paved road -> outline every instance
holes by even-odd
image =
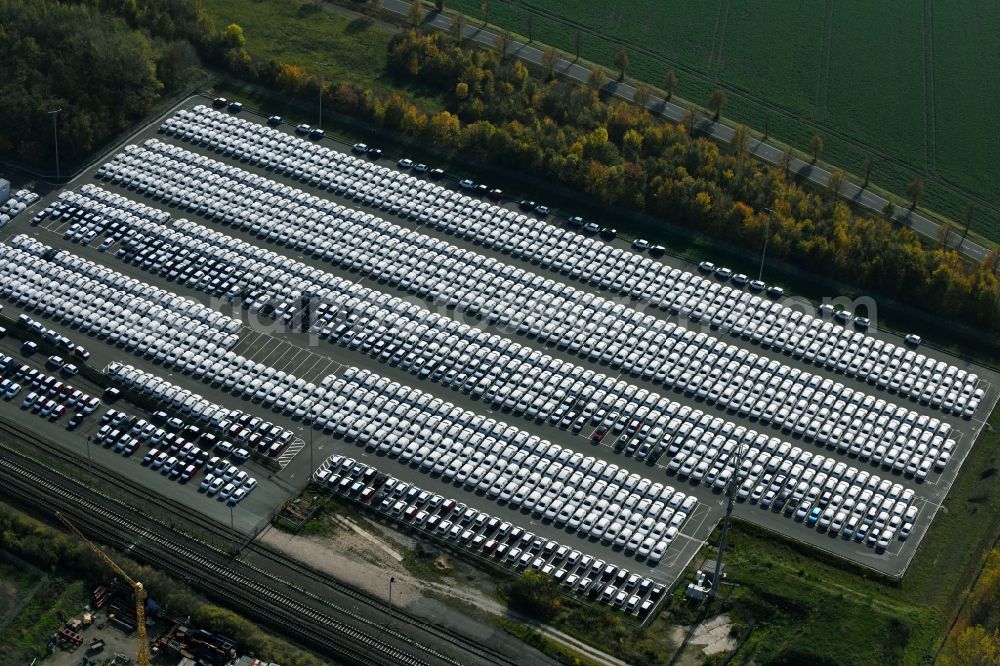
[[[841,187],[840,194],[843,199],[880,214],[889,202],[883,197],[852,182],[847,182]],[[893,218],[896,222],[909,226],[922,235],[937,241],[940,231],[938,224],[914,211],[897,207]],[[831,171],[794,157],[789,163],[789,171],[825,188]],[[963,241],[960,233],[949,229],[948,244],[970,259],[979,262],[986,258],[988,249],[967,239]],[[679,122],[688,113],[688,109],[653,95],[645,106],[654,114],[661,115],[674,122]],[[749,153],[762,161],[775,165],[781,162],[784,151],[780,148],[752,137],[748,143]],[[696,124],[696,130],[722,143],[730,143],[734,132],[733,127],[701,117]],[[543,50],[537,46],[511,39],[509,53],[538,66],[543,64]],[[592,69],[560,57],[554,68],[557,73],[580,82],[588,82]],[[463,28],[464,36],[479,44],[495,48],[497,33],[473,24]],[[606,92],[630,101],[634,99],[635,85],[611,80],[603,87]],[[451,28],[451,17],[431,11],[426,18],[427,25],[445,31]],[[405,17],[411,4],[405,0],[383,0],[383,8]]]

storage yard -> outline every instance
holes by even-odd
[[[0,342],[5,397],[0,415],[118,470],[189,507],[249,534],[267,523],[281,504],[309,482],[352,499],[401,526],[517,572],[533,567],[556,577],[566,589],[643,617],[677,579],[723,516],[727,483],[738,483],[736,516],[893,577],[901,577],[998,398],[995,373],[883,332],[866,320],[812,305],[717,266],[695,266],[637,249],[579,221],[546,220],[428,168],[347,146],[196,96],[75,181],[28,207],[1,231],[3,314],[12,330]],[[86,364],[122,393],[119,401],[77,369]]]

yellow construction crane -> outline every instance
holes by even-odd
[[[142,583],[134,580],[127,574],[100,548],[80,532],[78,528],[65,516],[60,512],[56,512],[57,517],[85,543],[118,575],[125,579],[133,588],[135,596],[136,627],[139,644],[137,659],[137,666],[150,666],[150,661],[145,622],[145,602],[147,594]]]

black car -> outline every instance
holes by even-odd
[[[278,126],[282,124],[283,120],[282,116],[276,115],[271,115],[267,121],[268,125],[273,126]]]
[[[580,216],[573,216],[568,219],[567,223],[570,228],[581,228],[584,224],[584,219]]]
[[[442,169],[438,168],[434,168],[429,171],[429,177],[433,180],[437,180],[443,177],[445,173]]]
[[[599,236],[604,239],[609,240],[616,238],[617,234],[617,229],[609,227],[605,227],[600,229]]]
[[[233,113],[238,113],[243,110],[243,104],[239,102],[233,102],[228,105],[228,110]]]
[[[503,191],[498,188],[491,188],[487,193],[487,197],[492,200],[497,201],[501,199],[503,195]]]
[[[519,209],[526,211],[532,211],[538,205],[535,201],[529,200],[523,200],[519,202]]]
[[[213,100],[213,107],[217,108],[221,108],[227,106],[229,102],[226,98],[222,97],[218,97]]]
[[[488,186],[484,184],[478,184],[475,189],[475,194],[478,196],[483,196],[487,195],[490,190]]]
[[[649,255],[653,257],[659,257],[664,255],[666,250],[664,246],[660,245],[651,245],[648,249]]]
[[[382,157],[383,152],[381,149],[374,147],[369,147],[367,151],[368,157],[374,160],[376,160]]]
[[[317,128],[313,128],[309,134],[310,139],[318,140],[324,138],[325,135],[324,130]]]

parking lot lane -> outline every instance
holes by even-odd
[[[299,348],[296,353],[289,361],[288,366],[286,371],[296,376],[305,378],[305,372],[317,363],[320,358],[305,349]]]

